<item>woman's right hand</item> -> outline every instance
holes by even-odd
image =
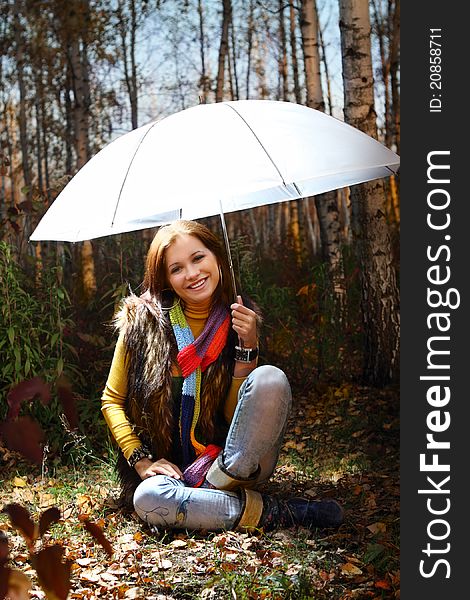
[[[160,474],[169,476],[178,479],[183,479],[183,475],[180,469],[175,465],[169,461],[163,458],[153,462],[147,458],[143,458],[135,464],[135,468],[141,478],[144,479]]]

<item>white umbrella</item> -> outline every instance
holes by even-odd
[[[293,103],[262,100],[237,101],[198,105],[136,129],[114,140],[87,162],[65,187],[48,210],[31,236],[30,240],[58,240],[74,242],[166,224],[178,218],[197,219],[220,213],[235,295],[236,291],[231,254],[223,213],[309,196],[390,175],[399,169],[399,157],[377,141],[345,123],[316,110]]]
[[[58,240],[75,242],[165,224],[177,218],[193,219],[216,215],[222,209],[227,212],[308,196],[390,175],[399,169],[399,157],[374,139],[345,123],[316,110],[293,103],[262,100],[245,100],[195,106],[141,127],[119,137],[101,150],[72,178],[50,207],[31,236],[31,240]]]

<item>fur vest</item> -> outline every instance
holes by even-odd
[[[115,319],[115,326],[124,336],[128,382],[126,405],[127,416],[140,440],[151,449],[155,459],[164,458],[180,466],[179,419],[179,403],[174,396],[174,384],[171,367],[175,363],[178,350],[167,310],[147,298],[130,295],[123,302],[120,310]],[[223,445],[228,429],[223,417],[223,408],[231,383],[236,333],[231,329],[224,349],[218,359],[204,370],[201,385],[201,411],[196,431],[196,437],[202,443]],[[121,504],[132,509],[132,499],[135,489],[141,480],[136,471],[130,467],[120,451],[117,466],[118,473],[121,484]]]

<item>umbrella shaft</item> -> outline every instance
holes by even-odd
[[[233,291],[234,297],[234,301],[237,302],[237,290],[232,258],[230,245],[228,237],[225,219],[221,200],[219,198],[220,210],[220,216],[222,228],[228,259]]]

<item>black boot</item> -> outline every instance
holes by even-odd
[[[336,528],[340,526],[344,519],[344,511],[337,501],[332,499],[320,500],[309,500],[301,498],[294,498],[287,500],[281,500],[276,497],[263,494],[263,510],[259,526],[266,531],[270,531],[280,528],[290,528],[296,526],[302,526],[310,529],[317,528]]]

